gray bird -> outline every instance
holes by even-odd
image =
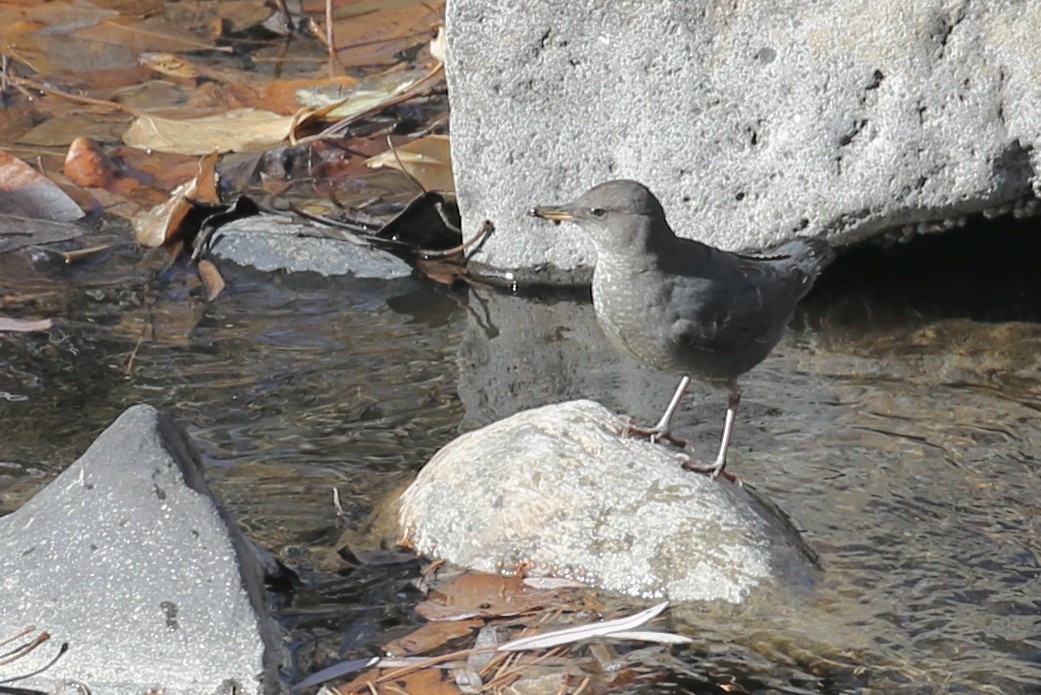
[[[660,421],[651,428],[630,427],[630,432],[686,447],[690,443],[672,435],[670,425],[692,378],[727,389],[728,402],[720,446],[714,464],[700,467],[688,459],[683,467],[718,477],[724,470],[740,395],[737,378],[763,360],[778,343],[797,302],[809,291],[818,275],[834,258],[834,252],[824,240],[809,238],[789,241],[769,256],[757,257],[729,253],[674,234],[658,199],[641,183],[618,179],[595,186],[573,202],[564,205],[535,207],[530,214],[544,219],[577,223],[595,244],[597,258],[592,284],[594,311],[600,327],[614,346],[661,370],[684,375]]]

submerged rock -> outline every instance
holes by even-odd
[[[533,205],[568,201],[599,181],[632,177],[650,186],[662,201],[673,227],[684,235],[727,249],[764,248],[796,235],[823,234],[844,243],[907,224],[920,233],[960,222],[965,214],[988,209],[1013,210],[1013,202],[1041,189],[1037,174],[1041,137],[1040,51],[1034,38],[1041,32],[1041,6],[1030,3],[864,2],[810,3],[668,3],[535,0],[521,4],[495,0],[455,0],[446,8],[447,74],[452,114],[452,155],[458,201],[467,235],[487,219],[498,229],[474,260],[509,280],[561,279],[592,263],[592,249],[577,230],[549,232],[524,215]]]
[[[232,692],[261,694],[282,691],[276,671],[280,657],[280,633],[264,607],[263,571],[249,543],[213,499],[203,479],[200,459],[182,427],[150,406],[138,405],[127,410],[97,438],[84,455],[18,510],[0,521],[0,639],[12,636],[29,624],[51,634],[51,641],[4,668],[1,679],[41,669],[65,642],[69,651],[41,673],[17,684],[50,692],[64,682],[79,681],[96,693],[138,695],[147,691],[178,695]]]
[[[352,275],[357,277],[389,280],[412,276],[412,269],[406,262],[390,253],[362,244],[327,237],[329,229],[296,220],[274,216],[261,216],[241,219],[227,224],[214,233],[211,252],[215,256],[264,271],[314,272],[324,276]]]
[[[525,411],[454,440],[434,456],[402,498],[400,519],[405,535],[420,553],[486,572],[522,570],[530,574],[571,577],[608,590],[642,597],[665,597],[675,601],[743,601],[766,587],[803,588],[812,585],[820,574],[813,554],[780,511],[739,485],[682,470],[672,448],[619,434],[627,422],[594,401],[580,400]]]

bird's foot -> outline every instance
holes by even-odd
[[[740,478],[734,474],[725,469],[725,462],[718,461],[711,465],[701,465],[696,463],[690,455],[684,454],[681,465],[684,470],[706,474],[713,480],[722,477],[732,483],[742,485]]]
[[[681,449],[685,449],[693,443],[689,440],[680,438],[672,434],[669,430],[656,427],[649,428],[636,425],[633,421],[629,421],[622,432],[622,436],[645,437],[653,443],[664,441]]]

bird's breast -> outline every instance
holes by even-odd
[[[615,348],[666,371],[674,369],[667,357],[663,311],[667,298],[662,296],[666,284],[652,271],[638,272],[628,268],[620,268],[610,263],[599,263],[594,273],[592,288],[594,310],[598,323],[605,335]]]

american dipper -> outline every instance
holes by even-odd
[[[583,229],[595,245],[597,257],[592,284],[594,310],[599,325],[614,346],[663,371],[684,375],[660,421],[651,428],[630,427],[630,432],[686,447],[691,443],[673,436],[669,427],[689,385],[691,377],[728,391],[728,403],[719,450],[713,465],[699,467],[688,458],[684,468],[719,476],[724,470],[740,393],[737,378],[763,360],[779,341],[797,302],[808,292],[817,276],[834,258],[834,252],[824,240],[809,238],[788,241],[769,256],[757,257],[729,253],[689,239],[677,237],[668,224],[661,203],[644,185],[630,180],[612,180],[596,186],[568,205],[534,207],[529,214],[549,220],[574,222]]]

